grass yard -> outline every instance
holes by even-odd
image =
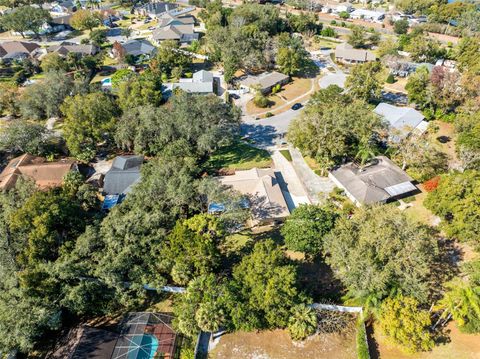
[[[252,115],[261,114],[267,112],[277,113],[282,111],[275,111],[278,109],[286,110],[290,108],[290,106],[284,106],[289,102],[295,100],[302,101],[307,99],[306,96],[312,88],[312,78],[303,78],[293,77],[291,82],[283,86],[281,91],[273,95],[268,96],[268,98],[273,104],[267,108],[260,108],[254,105],[253,100],[248,102],[246,107],[247,111],[247,114]],[[313,81],[314,84],[316,81]]]
[[[212,359],[301,359],[356,359],[355,325],[348,327],[341,333],[318,334],[310,337],[302,342],[293,342],[286,330],[263,331],[258,333],[252,332],[237,332],[224,335],[214,349],[210,352],[208,357]]]
[[[224,147],[216,151],[210,158],[207,163],[208,172],[216,172],[222,170],[248,170],[256,167],[261,168],[267,168],[271,166],[272,160],[270,154],[265,150],[255,148],[243,142],[239,141],[230,146]]]
[[[450,341],[436,346],[432,351],[428,352],[409,355],[402,352],[397,348],[387,343],[382,335],[376,331],[375,334],[375,338],[378,345],[379,358],[398,359],[469,359],[480,358],[480,335],[467,334],[460,332],[453,322],[450,322],[447,328],[447,333]]]
[[[292,158],[291,154],[289,150],[280,150],[280,153],[290,162],[292,162]]]

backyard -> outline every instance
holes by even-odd
[[[448,334],[449,340],[444,343],[437,345],[432,351],[410,355],[404,353],[385,342],[385,338],[379,333],[375,333],[375,338],[378,344],[377,351],[378,358],[399,359],[435,359],[439,358],[446,359],[472,359],[480,357],[480,335],[467,334],[460,332],[454,323],[450,322],[446,328],[446,334]]]
[[[293,342],[286,330],[263,331],[258,333],[252,332],[239,332],[227,334],[221,337],[215,348],[210,352],[208,357],[212,359],[228,359],[232,358],[253,359],[334,359],[352,359],[356,358],[355,329],[354,321],[340,333],[323,333],[312,336],[302,342]]]

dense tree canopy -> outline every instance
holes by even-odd
[[[344,283],[353,298],[366,298],[370,296],[381,298],[388,296],[395,292],[399,292],[417,298],[423,302],[429,296],[429,278],[436,255],[438,251],[434,236],[430,228],[411,219],[394,207],[388,206],[377,206],[369,208],[360,208],[350,219],[340,218],[332,232],[325,237],[324,249],[327,254],[326,260],[332,267],[337,277]]]
[[[380,328],[387,336],[392,343],[399,345],[402,349],[408,353],[412,353],[420,351],[427,351],[433,348],[434,344],[432,334],[428,331],[431,324],[430,312],[418,308],[419,304],[415,298],[399,296],[395,298],[389,298],[381,305],[380,324]]]
[[[455,120],[455,126],[457,133],[456,147],[458,155],[462,161],[463,165],[466,169],[473,169],[480,170],[480,106],[473,100],[464,106],[459,110]]]
[[[429,193],[424,203],[431,211],[442,218],[441,226],[448,236],[457,238],[461,240],[478,243],[480,234],[480,198],[479,194],[480,188],[480,172],[473,170],[469,170],[462,173],[455,172],[443,175],[436,190]]]
[[[18,153],[29,153],[35,155],[39,155],[43,154],[46,148],[46,144],[48,137],[48,132],[44,125],[19,119],[14,121],[0,130],[0,150]]]
[[[346,81],[345,86],[351,96],[366,101],[379,98],[381,94],[382,86],[380,79],[380,74],[382,70],[382,65],[378,62],[368,62],[368,63],[356,65],[352,68]]]
[[[23,93],[19,100],[19,105],[22,116],[27,119],[34,119],[36,120],[43,119],[60,115],[60,105],[63,103],[64,99],[72,93],[72,87],[75,92],[73,80],[63,72],[48,72],[43,80],[27,87]]]
[[[146,106],[127,110],[118,123],[115,137],[117,143],[120,147],[132,150],[138,153],[149,154],[157,154],[168,149],[177,153],[197,155],[201,157],[224,144],[228,144],[238,130],[239,120],[237,109],[225,103],[215,96],[198,96],[182,92],[179,92],[172,97],[164,107],[158,108]]]
[[[118,110],[116,104],[109,96],[102,93],[91,93],[84,95],[80,94],[66,99],[61,109],[65,117],[63,132],[69,151],[76,157],[83,160],[89,160],[95,155],[98,142],[108,139],[110,131],[114,128],[114,119],[118,114]]]
[[[291,250],[304,252],[308,255],[315,256],[321,253],[323,246],[323,237],[333,228],[337,216],[330,208],[314,205],[299,205],[287,219],[281,230],[284,237],[287,248]]]
[[[325,169],[329,168],[347,158],[355,156],[361,148],[376,148],[376,141],[384,127],[381,119],[370,111],[364,102],[357,100],[353,100],[347,96],[340,95],[333,87],[325,90],[321,90],[314,96],[301,115],[293,120],[289,128],[288,135],[289,140],[305,154],[313,158]]]
[[[20,33],[24,37],[26,33],[30,32],[38,36],[41,26],[51,19],[51,17],[48,11],[38,7],[28,6],[23,6],[14,9],[0,18],[0,24],[3,28]]]

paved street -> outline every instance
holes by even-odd
[[[242,120],[241,130],[242,136],[247,136],[251,139],[254,140],[257,147],[266,148],[273,147],[280,144],[285,141],[282,137],[287,131],[290,123],[294,118],[300,114],[301,110],[295,111],[291,109],[278,115],[263,119],[257,120],[249,116],[244,116]]]

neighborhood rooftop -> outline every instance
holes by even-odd
[[[329,176],[337,186],[345,190],[346,194],[356,205],[365,204],[381,203],[393,198],[416,190],[416,188],[412,183],[412,178],[408,175],[385,156],[378,156],[365,166],[361,166],[352,162],[348,163],[330,171]]]
[[[285,217],[289,215],[288,207],[281,189],[279,182],[273,169],[262,169],[254,168],[250,170],[240,171],[236,171],[234,175],[218,177],[218,179],[223,185],[230,186],[235,190],[245,195],[250,196],[251,208],[254,216],[257,221],[266,221]]]
[[[383,117],[388,122],[393,136],[401,138],[405,137],[425,122],[423,114],[411,107],[400,107],[380,102],[374,110],[375,113]]]

